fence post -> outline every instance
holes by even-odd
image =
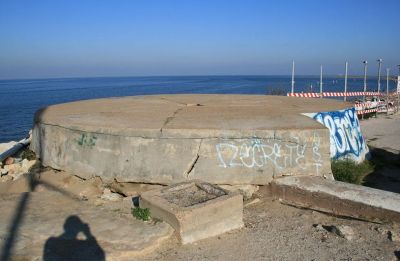
[[[344,101],[348,100],[347,99],[347,85],[348,69],[348,63],[346,60],[345,67],[345,77],[344,92]]]
[[[291,88],[291,92],[293,95],[294,91],[294,86],[295,82],[294,80],[295,66],[295,62],[293,59],[292,64],[292,75]]]
[[[322,78],[323,68],[321,64],[320,69],[320,98],[323,98],[323,92],[322,85],[323,87]]]
[[[386,69],[387,73],[387,77],[386,92],[386,101],[387,115],[389,115],[389,74],[390,68],[388,68]]]
[[[367,66],[368,62],[367,61],[363,61],[364,67],[364,89],[363,96],[362,113],[362,119],[364,119],[364,112],[365,110],[364,111],[365,103],[365,98],[367,86],[366,78],[367,76]]]

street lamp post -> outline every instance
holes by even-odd
[[[381,70],[381,66],[383,61],[382,59],[378,59],[377,61],[379,65],[378,70],[378,96],[380,93],[380,86]]]
[[[363,98],[362,111],[363,109],[362,114],[362,119],[364,119],[364,114],[365,98],[367,86],[367,80],[366,82],[367,74],[367,66],[368,62],[367,61],[363,61],[364,67],[364,87]]]
[[[346,60],[345,67],[345,76],[344,91],[344,101],[348,100],[347,99],[347,86],[348,70],[348,63]]]
[[[320,69],[320,98],[324,97],[323,96],[323,92],[322,85],[323,87],[322,79],[323,67],[321,64]]]
[[[389,113],[389,76],[390,68],[388,68],[386,69],[387,75],[386,90],[386,100],[387,116]]]
[[[294,91],[294,87],[295,83],[294,79],[295,67],[295,63],[293,59],[292,66],[292,75],[291,88],[291,92],[293,95]]]

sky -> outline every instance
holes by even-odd
[[[0,0],[0,79],[109,76],[195,75],[290,75],[293,58],[296,63],[296,74],[309,75],[318,75],[322,63],[325,74],[343,74],[345,61],[349,62],[349,74],[363,74],[363,60],[369,60],[368,74],[377,75],[377,58],[383,58],[383,71],[388,67],[397,73],[396,65],[400,63],[400,0],[268,0],[262,1],[250,0],[236,1],[208,0],[196,1],[184,0],[180,1],[126,0],[113,1],[105,0],[66,1],[42,0]]]

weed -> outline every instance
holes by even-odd
[[[335,180],[356,184],[361,184],[365,176],[369,174],[374,171],[374,166],[367,160],[359,164],[358,164],[351,160],[336,160],[331,162],[331,166],[332,170]]]
[[[148,221],[150,218],[150,210],[147,208],[142,208],[138,207],[136,208],[132,208],[132,214],[135,218],[139,220]]]

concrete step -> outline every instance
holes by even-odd
[[[337,181],[327,180],[319,177],[301,176],[292,176],[275,179],[271,184],[272,195],[285,203],[330,213],[341,216],[347,216],[372,221],[391,221],[400,222],[400,195],[395,193]]]

